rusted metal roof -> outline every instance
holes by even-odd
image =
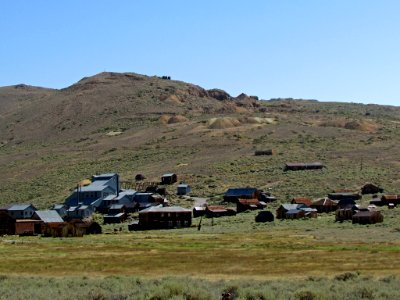
[[[291,203],[294,204],[304,204],[308,206],[312,205],[312,200],[308,198],[303,197],[299,197],[297,198],[293,198]]]

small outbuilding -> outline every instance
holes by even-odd
[[[284,171],[291,171],[306,170],[310,170],[323,169],[324,167],[324,165],[322,163],[318,162],[314,162],[310,163],[286,163],[284,169]]]
[[[212,218],[214,217],[231,216],[236,215],[236,211],[233,209],[222,206],[207,206],[206,208],[205,215]]]
[[[263,209],[266,207],[266,203],[258,200],[259,199],[239,199],[237,203],[237,213],[243,212],[248,210],[252,210]]]
[[[309,206],[313,205],[312,204],[312,200],[308,198],[304,197],[297,197],[299,198],[294,198],[292,199],[291,204],[303,204]]]
[[[190,193],[191,192],[191,188],[188,184],[182,183],[177,186],[177,195],[185,195]]]
[[[294,213],[293,211],[296,210],[300,210],[301,208],[305,208],[309,207],[303,204],[291,204],[288,203],[280,205],[276,211],[276,218],[279,219],[285,219],[288,211],[292,211],[292,214]]]
[[[361,188],[361,194],[372,194],[383,193],[384,191],[384,189],[375,184],[371,183],[365,183]]]
[[[287,219],[297,219],[304,218],[305,216],[305,212],[303,210],[299,209],[291,209],[286,212],[285,217]]]
[[[174,173],[168,173],[163,175],[162,174],[161,180],[161,184],[163,184],[167,185],[172,184],[176,182],[177,182],[177,175]]]
[[[204,207],[194,207],[193,210],[193,217],[195,218],[199,217],[204,216],[206,212],[206,208]]]
[[[255,218],[255,221],[258,222],[273,222],[274,220],[274,216],[272,212],[268,211],[260,211]]]
[[[337,200],[350,199],[355,201],[360,199],[363,197],[357,192],[351,192],[345,191],[347,192],[333,192],[328,194],[328,198],[332,200]]]
[[[355,224],[373,224],[383,222],[383,215],[378,211],[359,211],[353,215],[352,218],[352,223]]]
[[[328,198],[323,198],[313,202],[310,207],[313,208],[317,209],[318,213],[328,213],[336,210],[337,208],[337,202]]]

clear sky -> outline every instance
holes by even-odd
[[[213,0],[190,1],[186,0],[27,0],[2,0],[0,6],[0,86],[22,83],[47,87],[60,88],[68,86],[82,78],[104,71],[133,72],[148,75],[169,75],[174,79],[190,82],[206,88],[221,88],[235,96],[242,92],[265,99],[287,97],[333,101],[355,102],[400,105],[400,1],[393,0]]]

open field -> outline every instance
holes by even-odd
[[[215,219],[203,219],[201,232],[195,227],[176,230],[164,230],[128,233],[125,227],[121,233],[113,234],[113,227],[106,227],[108,234],[88,236],[78,238],[2,237],[0,241],[0,254],[2,258],[0,269],[0,288],[4,299],[25,299],[29,296],[44,299],[217,299],[223,291],[235,291],[238,299],[397,299],[400,295],[400,229],[393,216],[394,212],[387,209],[384,213],[389,222],[367,226],[353,225],[349,222],[335,223],[333,214],[323,215],[317,219],[277,221],[273,223],[261,224],[254,222],[255,212],[242,213],[234,217],[226,217]]]
[[[117,274],[149,277],[178,276],[189,276],[207,279],[265,279],[316,276],[332,276],[346,272],[360,272],[365,275],[378,276],[400,273],[400,252],[399,227],[390,227],[384,224],[360,226],[349,223],[333,223],[333,215],[327,215],[315,220],[278,221],[271,224],[260,224],[253,222],[255,214],[248,212],[237,216],[214,219],[205,219],[200,232],[195,227],[178,230],[166,230],[98,235],[73,238],[2,237],[0,250],[3,258],[0,270],[1,274],[56,276],[78,276],[83,275],[93,277]]]

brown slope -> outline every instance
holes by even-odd
[[[72,138],[78,135],[85,136],[109,130],[123,130],[144,126],[153,119],[159,119],[160,115],[166,114],[187,116],[205,113],[222,112],[231,112],[239,108],[252,109],[256,106],[251,103],[230,97],[227,93],[223,92],[208,91],[198,86],[178,81],[169,80],[130,73],[116,73],[104,72],[91,77],[86,77],[69,87],[59,90],[42,89],[24,86],[0,88],[0,110],[1,114],[0,125],[1,130],[0,139],[13,143],[55,141]],[[219,96],[224,93],[228,95],[226,99],[219,100]]]

